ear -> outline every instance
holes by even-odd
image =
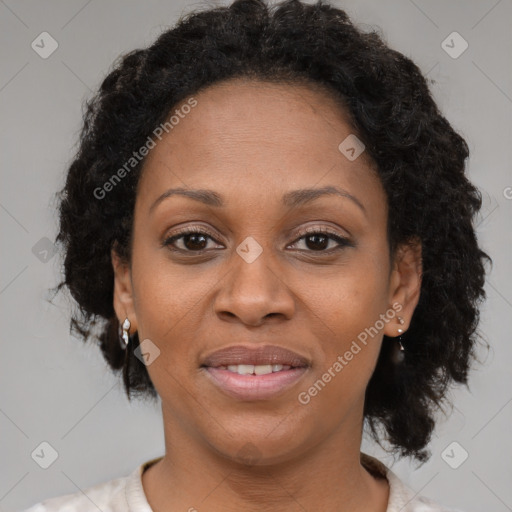
[[[402,329],[404,333],[408,330],[415,309],[418,303],[420,295],[422,278],[422,252],[421,241],[416,238],[398,247],[394,258],[392,271],[390,276],[389,299],[389,303],[397,313],[396,320],[386,323],[384,334],[390,337],[395,337],[400,335],[397,329]],[[398,323],[398,316],[403,318],[404,324]]]
[[[131,277],[131,271],[128,263],[122,260],[114,248],[111,249],[111,259],[114,271],[114,284],[113,305],[118,319],[121,325],[126,317],[129,319],[131,325],[129,331],[130,335],[136,332],[137,328],[137,323],[134,305],[133,291]]]

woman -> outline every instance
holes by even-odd
[[[480,193],[464,176],[468,147],[440,113],[417,66],[385,45],[377,35],[356,30],[344,12],[321,2],[310,6],[293,0],[269,8],[260,0],[237,0],[230,6],[190,14],[146,49],[131,52],[120,61],[88,105],[78,153],[71,165],[61,199],[59,241],[65,254],[64,282],[82,311],[71,323],[86,341],[100,328],[100,347],[113,370],[122,370],[127,397],[162,398],[166,454],[141,464],[129,475],[35,505],[29,511],[88,510],[134,511],[219,510],[434,511],[449,510],[413,492],[382,462],[360,451],[363,426],[391,452],[426,462],[436,409],[441,408],[451,382],[466,383],[477,340],[478,306],[484,298],[485,254],[478,246],[471,220],[481,207]]]

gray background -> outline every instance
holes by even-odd
[[[0,43],[2,59],[0,78],[0,136],[2,157],[0,198],[1,254],[0,297],[1,318],[0,395],[0,511],[15,511],[48,497],[76,491],[127,473],[146,460],[164,453],[160,407],[137,402],[129,404],[122,391],[121,382],[108,372],[98,349],[69,336],[68,328],[69,304],[62,296],[51,306],[45,300],[46,290],[58,282],[60,261],[47,242],[56,235],[56,219],[52,203],[53,194],[62,186],[65,168],[72,158],[80,126],[82,101],[92,94],[119,53],[150,44],[167,25],[172,25],[183,11],[223,2],[86,0],[58,1],[0,0]],[[347,11],[362,28],[380,27],[388,44],[412,58],[435,83],[431,88],[444,114],[470,145],[469,176],[484,194],[484,209],[478,221],[478,239],[495,261],[486,286],[488,298],[482,309],[481,331],[493,347],[489,354],[481,352],[482,363],[471,375],[470,390],[455,388],[450,395],[456,405],[446,421],[441,418],[431,445],[432,459],[418,469],[406,459],[395,463],[377,447],[365,441],[362,449],[379,457],[416,491],[468,512],[504,512],[512,509],[512,440],[509,434],[512,417],[511,331],[512,299],[510,249],[512,245],[512,212],[511,131],[512,109],[511,36],[512,0],[448,1],[366,0],[332,2]],[[48,59],[42,59],[30,46],[41,32],[48,31],[60,46]],[[30,456],[44,440],[58,452],[58,459],[45,471]],[[470,44],[459,58],[452,58],[440,44],[455,30]],[[469,457],[455,470],[441,456],[451,442],[459,443],[448,454],[451,461],[460,461],[465,449]],[[460,41],[448,44],[459,50]]]

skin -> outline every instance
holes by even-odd
[[[419,298],[421,282],[421,248],[418,242],[400,248],[390,261],[386,232],[387,204],[385,192],[366,153],[350,162],[337,147],[353,131],[341,106],[326,93],[306,85],[275,84],[237,79],[214,85],[194,96],[199,104],[149,152],[137,190],[131,262],[124,262],[112,251],[115,274],[114,305],[120,322],[128,317],[140,340],[151,339],[161,353],[147,368],[162,401],[166,452],[163,459],[143,473],[142,482],[149,504],[157,512],[176,510],[223,511],[386,511],[389,496],[388,481],[374,478],[360,463],[364,394],[378,357],[383,335],[398,337],[398,327],[406,331]],[[275,399],[243,402],[225,395],[208,380],[200,366],[202,358],[220,348],[241,344],[250,346],[272,344],[295,350],[313,363],[298,383]],[[298,402],[298,393],[308,390],[366,328],[372,326],[395,303],[401,303],[404,326],[394,316],[306,406]],[[333,185],[358,198],[365,211],[347,197],[329,194],[296,208],[284,207],[280,198],[289,190]],[[223,207],[205,205],[190,198],[173,195],[150,209],[162,192],[177,187],[214,190],[226,200]],[[317,242],[299,235],[300,228],[323,227],[349,239],[353,246],[339,246],[335,240]],[[175,246],[188,253],[173,251],[162,242],[182,227],[205,227],[214,237],[175,240]],[[250,235],[264,250],[256,260],[248,264],[235,250]],[[256,459],[251,465],[241,455],[250,443]]]

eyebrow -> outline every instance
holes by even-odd
[[[334,195],[343,197],[349,199],[361,209],[366,215],[366,210],[363,204],[354,196],[345,190],[334,186],[326,186],[319,188],[312,188],[300,189],[288,192],[283,195],[282,202],[285,206],[292,208],[296,208],[326,195]],[[221,195],[212,190],[206,189],[198,189],[174,188],[168,190],[162,194],[154,201],[149,210],[150,214],[154,210],[159,203],[168,198],[176,195],[186,197],[213,207],[224,207],[225,203]]]

